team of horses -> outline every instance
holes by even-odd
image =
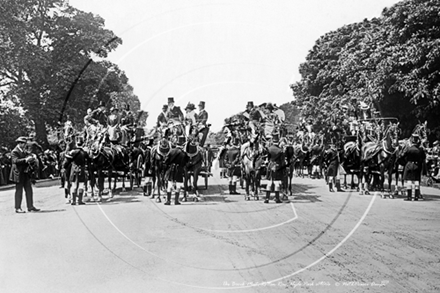
[[[194,192],[194,200],[200,200],[197,184],[201,170],[208,170],[211,163],[206,155],[207,151],[196,143],[195,137],[184,137],[184,143],[177,143],[177,137],[182,137],[181,125],[172,125],[166,135],[156,132],[154,136],[147,136],[141,127],[122,134],[122,130],[114,127],[98,128],[93,125],[81,130],[76,130],[70,122],[66,122],[63,131],[63,141],[66,147],[62,155],[63,159],[63,176],[65,180],[65,194],[68,201],[73,204],[83,203],[83,196],[90,193],[90,200],[101,201],[105,191],[105,178],[108,183],[108,199],[113,198],[117,185],[117,179],[122,179],[122,191],[126,190],[125,180],[129,178],[130,190],[134,187],[142,187],[144,196],[150,196],[161,202],[161,191],[164,191],[170,179],[166,172],[177,165],[183,165],[185,184],[183,195],[186,202],[190,191]],[[176,162],[173,157],[169,156],[171,149],[179,149],[184,155],[183,160]],[[142,185],[142,178],[149,178],[148,184]]]

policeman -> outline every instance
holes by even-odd
[[[181,122],[183,122],[184,116],[180,108],[181,107],[175,106],[175,102],[173,97],[169,97],[168,100],[168,108],[166,117],[168,120],[177,120]]]
[[[200,146],[203,147],[209,132],[209,126],[207,123],[208,117],[208,113],[205,109],[205,103],[204,101],[200,101],[198,105],[199,111],[196,121],[198,130],[198,133],[202,133],[202,137],[200,141]]]
[[[227,169],[229,178],[229,193],[232,195],[236,195],[240,194],[236,191],[236,183],[238,179],[238,178],[241,174],[240,165],[240,142],[239,138],[233,138],[233,145],[229,148],[228,148],[226,152],[225,165]]]
[[[269,160],[268,169],[268,178],[271,182],[270,186],[267,187],[266,192],[266,197],[264,203],[269,203],[271,191],[275,191],[275,203],[283,203],[280,199],[280,193],[282,182],[284,178],[286,170],[285,154],[282,149],[279,145],[280,141],[279,137],[279,133],[274,133],[272,136],[272,145],[268,149],[268,162]]]
[[[420,138],[418,134],[412,134],[411,141],[412,145],[408,149],[406,153],[407,162],[404,169],[404,173],[403,177],[407,191],[407,201],[415,200],[416,201],[420,198],[422,198],[420,191],[420,182],[422,173],[426,176],[426,154],[422,147],[420,146],[421,142]]]

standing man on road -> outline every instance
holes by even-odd
[[[33,193],[31,180],[31,176],[32,170],[30,169],[30,165],[35,159],[34,157],[25,151],[25,148],[27,141],[26,137],[20,137],[16,140],[17,146],[11,151],[12,166],[9,180],[16,183],[15,200],[15,213],[25,213],[21,208],[22,197],[23,193],[23,189],[25,190],[27,207],[29,212],[36,212],[41,210],[36,208],[35,208],[33,204]]]
[[[413,134],[411,138],[412,145],[408,149],[406,153],[407,162],[405,166],[403,175],[405,184],[407,191],[407,196],[406,200],[410,201],[412,200],[417,201],[421,198],[423,198],[420,192],[420,188],[421,174],[426,175],[426,154],[424,150],[421,146],[421,140],[418,134]]]

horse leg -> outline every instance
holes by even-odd
[[[111,184],[112,182],[113,171],[111,168],[108,172],[108,183],[109,195],[109,199],[113,198],[113,192]],[[118,177],[115,177],[115,178],[114,184],[116,184],[116,178]]]
[[[195,171],[194,169],[193,180],[193,185],[194,193],[196,197],[195,196],[194,201],[198,202],[200,199],[200,198],[197,186],[198,178],[199,174],[199,170],[198,167]]]

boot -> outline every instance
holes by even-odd
[[[75,192],[73,192],[72,195],[71,205],[76,205],[76,203],[77,193]]]
[[[231,194],[237,195],[241,194],[237,192],[236,189],[236,184],[235,182],[232,186],[232,191],[233,193]]]
[[[85,205],[85,202],[83,202],[83,198],[84,190],[80,189],[79,191],[78,198],[78,205]]]
[[[415,192],[415,195],[414,200],[417,201],[419,200],[420,196],[420,189],[415,189],[414,194]]]
[[[275,202],[278,203],[282,203],[282,201],[280,199],[280,193],[281,192],[277,191],[275,193]]]
[[[266,197],[264,201],[264,203],[269,203],[270,197],[270,191],[266,191]]]
[[[167,192],[167,199],[165,203],[163,204],[166,205],[170,205],[171,201],[171,192]]]
[[[180,205],[181,203],[179,201],[179,192],[176,192],[175,195],[175,205]]]
[[[152,183],[150,182],[148,183],[147,184],[147,196],[150,196],[152,192]]]
[[[412,190],[411,189],[407,189],[407,196],[406,200],[409,201],[413,200],[412,199]]]
[[[333,186],[333,182],[329,181],[331,182],[328,183],[329,189],[330,192],[334,192]]]
[[[231,184],[229,184],[229,194],[232,195],[233,193],[233,185]]]
[[[342,190],[341,187],[340,181],[338,178],[336,181],[336,188],[338,192],[344,192],[343,188]]]

